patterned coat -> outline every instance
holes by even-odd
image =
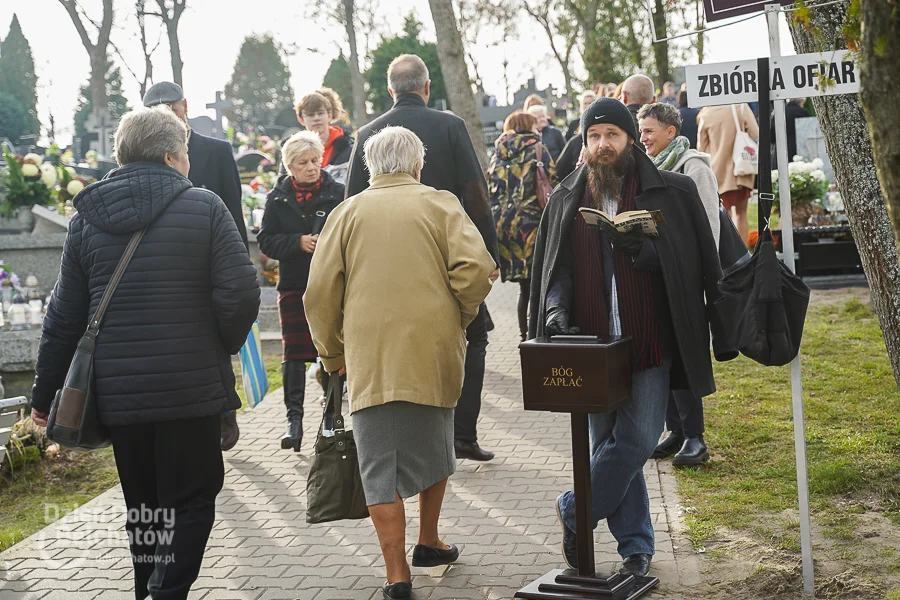
[[[542,212],[536,193],[537,161],[536,144],[540,143],[540,137],[533,133],[512,133],[503,135],[496,141],[495,149],[488,175],[491,207],[498,238],[501,275],[504,281],[520,281],[530,278],[531,259]],[[554,162],[545,146],[543,146],[543,163],[552,184],[556,183]]]

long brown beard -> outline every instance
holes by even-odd
[[[622,153],[618,155],[612,150],[603,150],[599,149],[594,153],[586,152],[587,174],[587,182],[591,195],[591,202],[594,208],[603,210],[604,199],[616,199],[619,212],[621,208],[621,194],[625,178],[634,165],[634,159],[630,144]],[[607,158],[618,156],[615,160],[611,161]],[[600,160],[602,156],[608,160]]]

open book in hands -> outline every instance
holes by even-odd
[[[607,214],[599,210],[588,207],[580,207],[579,211],[582,217],[589,226],[600,227],[605,224],[613,227],[621,233],[629,232],[637,225],[641,226],[645,235],[650,236],[658,236],[657,226],[666,223],[660,211],[649,211],[645,210],[627,211],[619,214],[612,218]]]

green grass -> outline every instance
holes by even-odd
[[[0,479],[0,550],[1,552],[43,528],[47,525],[117,484],[118,480],[112,448],[84,453],[76,452],[65,452],[55,456],[47,456],[41,461],[36,448],[31,447],[24,458],[18,457],[15,469],[9,477]],[[279,357],[267,357],[266,363],[270,392],[282,386],[281,361]],[[239,366],[235,370],[237,384],[236,389],[246,407]],[[58,506],[58,513],[52,508],[44,508]]]
[[[118,481],[112,449],[107,448],[87,453],[68,452],[29,461],[18,467],[9,477],[0,479],[0,552],[26,538],[42,528],[115,485]],[[58,514],[54,508],[58,506]]]
[[[860,499],[856,507],[874,497],[896,523],[900,518],[900,398],[883,343],[878,321],[867,305],[855,300],[811,306],[804,333],[802,359],[810,491],[814,518],[824,526],[826,536],[840,541],[852,537],[852,523],[844,515],[859,511],[850,503],[835,503],[840,498]],[[705,400],[707,439],[714,459],[704,467],[677,470],[684,505],[697,508],[687,520],[695,545],[713,537],[719,528],[745,529],[765,535],[765,520],[797,505],[789,367],[767,369],[743,357],[715,366],[718,392]],[[786,540],[775,540],[775,545],[786,549],[794,546]]]

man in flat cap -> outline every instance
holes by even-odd
[[[717,359],[732,359],[711,306],[720,295],[717,285],[721,272],[715,243],[696,186],[689,176],[659,170],[638,146],[634,119],[624,104],[612,98],[600,98],[583,111],[581,128],[586,161],[555,188],[543,215],[535,244],[529,338],[579,333],[594,336],[624,335],[631,338],[632,402],[613,412],[589,415],[591,449],[592,527],[604,519],[618,544],[625,574],[646,576],[654,550],[654,535],[643,468],[662,434],[670,388],[705,396],[715,391],[710,352],[710,325]],[[664,219],[655,238],[644,235],[640,226],[622,233],[611,226],[599,229],[588,226],[579,213],[580,206],[598,209],[612,216],[622,212],[641,209],[661,211]],[[576,568],[574,493],[568,490],[558,498],[555,506],[562,525],[564,558],[570,567]]]
[[[194,186],[208,189],[220,197],[233,217],[245,246],[248,247],[247,234],[241,206],[241,182],[230,144],[224,141],[205,136],[191,130],[187,122],[187,102],[179,85],[171,82],[159,82],[150,87],[143,99],[144,106],[151,107],[166,103],[184,123],[188,130],[188,151],[190,164],[189,179]],[[222,413],[221,428],[221,445],[223,450],[230,450],[238,441],[239,431],[234,410]]]

